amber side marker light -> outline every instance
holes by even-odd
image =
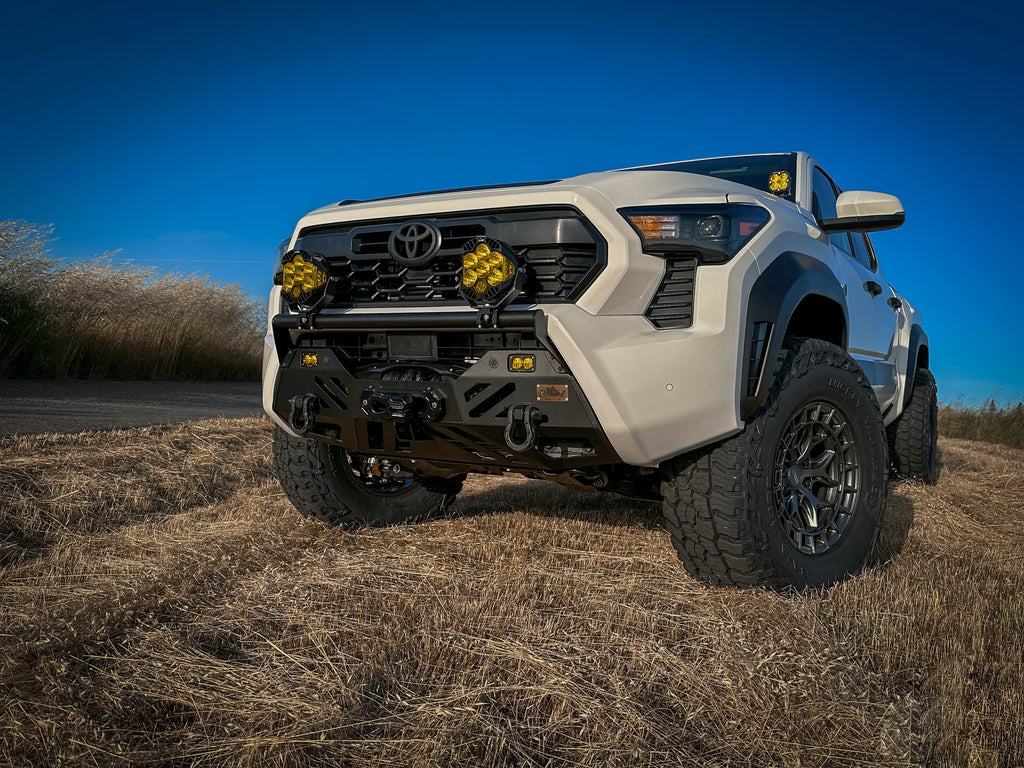
[[[680,217],[673,215],[637,215],[629,217],[631,222],[645,240],[661,240],[680,237]]]

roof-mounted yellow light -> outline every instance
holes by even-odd
[[[790,174],[785,171],[776,171],[771,174],[769,178],[769,190],[776,193],[788,191],[790,186]]]
[[[290,302],[302,306],[309,306],[315,304],[324,296],[329,280],[329,274],[325,264],[314,255],[301,251],[291,251],[282,258],[282,292]]]

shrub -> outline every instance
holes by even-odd
[[[258,378],[260,365],[260,307],[235,284],[221,284],[206,276],[164,272],[116,261],[112,253],[88,261],[61,263],[51,256],[52,225],[43,226],[17,221],[0,222],[0,318],[7,322],[0,325],[0,375],[21,377],[233,380]]]
[[[1017,402],[1014,406],[998,404],[995,396],[991,396],[980,406],[966,406],[961,398],[951,403],[943,405],[939,410],[939,432],[948,437],[976,440],[1002,444],[1018,448],[1024,448],[1024,402]]]

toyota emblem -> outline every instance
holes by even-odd
[[[436,256],[441,247],[441,234],[439,228],[432,222],[424,220],[417,220],[404,223],[392,232],[389,238],[388,245],[389,252],[394,259],[401,264],[408,267],[416,267],[423,266]]]

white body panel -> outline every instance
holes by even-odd
[[[444,193],[332,206],[313,211],[298,222],[291,246],[301,230],[311,226],[377,219],[419,218],[439,214],[521,206],[568,205],[575,207],[599,230],[607,244],[607,265],[574,304],[511,305],[545,311],[549,340],[573,373],[615,451],[625,464],[652,467],[669,458],[742,430],[740,399],[748,300],[754,282],[781,252],[798,252],[819,261],[841,280],[849,298],[859,289],[809,212],[810,157],[799,152],[793,202],[728,181],[676,171],[632,170],[597,173],[545,185]],[[658,330],[643,316],[665,273],[665,259],[642,252],[640,238],[617,210],[627,206],[718,205],[730,202],[762,205],[772,218],[728,263],[699,266],[697,271],[692,328]],[[905,299],[894,338],[891,333],[884,347],[878,342],[879,330],[853,301],[850,305],[851,340],[870,338],[864,349],[850,349],[894,367],[883,408],[903,401],[910,325],[919,320]],[[278,366],[269,324],[264,349],[264,409],[282,428],[289,429],[271,408]],[[280,288],[273,288],[267,312],[272,317],[282,310]],[[425,311],[424,306],[386,306],[394,314]],[[899,416],[899,406],[886,412],[887,423]],[[347,311],[380,314],[380,307]],[[888,296],[894,295],[878,272]]]

